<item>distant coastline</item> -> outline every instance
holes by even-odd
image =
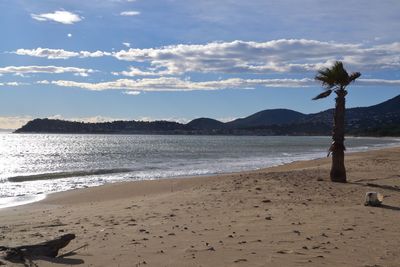
[[[272,109],[258,112],[247,117],[224,123],[210,118],[201,118],[195,119],[186,124],[168,121],[118,121],[98,123],[88,123],[49,119],[34,119],[15,131],[15,133],[45,133],[92,134],[151,134],[174,135],[267,135],[318,136],[331,135],[333,108],[314,114],[305,114],[287,109]],[[367,107],[351,108],[346,110],[346,130],[348,135],[359,136],[400,136],[400,95],[381,103]]]

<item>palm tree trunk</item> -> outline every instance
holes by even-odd
[[[332,165],[330,175],[331,181],[336,182],[346,182],[346,171],[344,163],[344,152],[345,148],[344,143],[345,117],[345,97],[347,93],[345,90],[341,89],[335,92],[337,93],[334,115],[333,136],[333,142],[331,147],[332,157]]]

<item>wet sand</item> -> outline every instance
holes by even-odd
[[[400,147],[345,155],[349,184],[333,183],[329,181],[330,158],[298,162],[256,171],[206,177],[120,183],[53,194],[42,201],[28,205],[0,210],[0,245],[9,246],[38,243],[66,233],[75,233],[77,237],[62,252],[88,244],[85,248],[78,250],[75,255],[55,260],[39,260],[34,262],[39,266],[108,266],[365,266],[400,266]],[[369,191],[377,191],[385,195],[383,207],[364,207],[364,194]]]

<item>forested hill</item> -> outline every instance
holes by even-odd
[[[48,119],[36,119],[29,122],[21,128],[16,130],[15,133],[77,133],[110,134],[204,134],[227,135],[331,135],[333,115],[333,109],[326,110],[315,114],[305,114],[291,110],[285,109],[272,109],[258,112],[247,117],[224,123],[210,118],[201,118],[193,120],[187,124],[165,121],[154,121],[150,122],[140,121],[119,121],[99,123],[87,123]],[[400,95],[377,105],[366,107],[351,108],[346,110],[346,130],[347,134],[364,136],[400,136]]]

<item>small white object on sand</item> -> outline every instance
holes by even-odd
[[[383,195],[377,192],[367,192],[365,196],[365,206],[380,206],[382,203],[383,199]]]

